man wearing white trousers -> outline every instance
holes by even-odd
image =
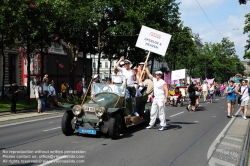
[[[148,129],[152,128],[155,123],[157,116],[157,114],[159,114],[160,124],[160,128],[157,130],[162,131],[163,131],[166,126],[165,111],[165,105],[167,102],[168,93],[168,89],[167,85],[165,81],[161,79],[162,73],[161,71],[156,71],[155,74],[156,76],[154,77],[150,74],[149,69],[146,67],[146,72],[150,80],[151,79],[153,81],[154,87],[154,100],[151,107],[150,116],[150,121],[149,126],[145,127]],[[146,64],[144,65],[147,66]]]

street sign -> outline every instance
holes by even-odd
[[[145,26],[142,26],[139,36],[136,43],[136,47],[138,47],[160,55],[164,56],[168,47],[171,37],[171,35],[162,32]]]

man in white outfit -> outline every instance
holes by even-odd
[[[146,67],[146,72],[150,80],[151,79],[153,81],[154,85],[154,100],[152,104],[150,115],[150,121],[149,126],[145,127],[148,129],[152,128],[155,123],[157,116],[158,112],[159,113],[160,125],[159,131],[163,131],[166,126],[165,111],[164,109],[167,102],[168,93],[168,89],[167,85],[165,81],[161,79],[162,73],[161,71],[156,71],[155,73],[156,77],[153,77],[150,73],[148,68]],[[146,64],[144,65],[147,66]]]

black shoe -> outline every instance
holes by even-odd
[[[187,111],[190,111],[188,107],[186,107]]]
[[[227,115],[227,118],[231,118],[231,116]]]

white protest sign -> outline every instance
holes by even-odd
[[[172,71],[171,76],[171,80],[175,80],[184,79],[185,77],[186,70],[185,69],[182,69],[178,70]]]
[[[144,26],[142,26],[139,36],[136,43],[136,47],[138,47],[155,53],[164,56],[168,47],[171,37],[171,35],[167,34],[157,30]]]

